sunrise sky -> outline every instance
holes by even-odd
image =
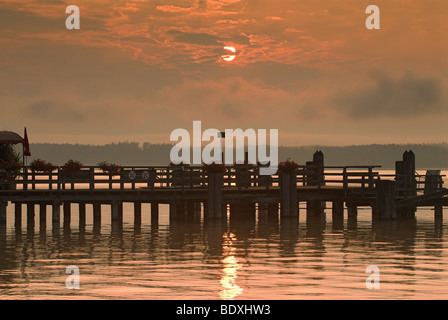
[[[31,142],[58,142],[100,144],[123,141],[169,142],[170,132],[177,128],[192,129],[192,120],[201,120],[204,128],[231,129],[279,129],[280,145],[338,145],[378,143],[447,142],[448,90],[448,2],[444,0],[393,0],[369,2],[354,0],[131,0],[127,1],[113,0],[0,0],[0,130],[10,130],[22,133],[25,125]],[[365,27],[366,7],[371,4],[379,6],[381,13],[381,30],[369,30]],[[65,7],[73,4],[79,6],[81,13],[81,30],[67,30]],[[235,59],[228,62],[222,59],[225,45],[236,48]]]

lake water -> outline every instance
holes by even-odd
[[[170,223],[167,206],[161,205],[159,226],[151,226],[149,205],[143,207],[141,228],[134,228],[133,206],[125,203],[122,231],[111,228],[109,206],[103,206],[101,229],[93,229],[92,209],[87,206],[86,230],[79,230],[77,208],[73,205],[70,229],[61,225],[60,230],[52,230],[50,209],[45,230],[40,230],[39,215],[36,207],[35,230],[27,229],[24,209],[21,233],[15,231],[13,206],[9,205],[7,226],[0,231],[0,299],[182,299],[195,300],[262,299],[266,300],[319,299],[448,299],[448,222],[435,223],[433,208],[417,210],[415,222],[404,221],[372,226],[370,208],[360,208],[356,226],[348,225],[346,211],[343,229],[333,226],[330,209],[326,209],[326,220],[307,222],[304,207],[297,221],[282,221],[258,219],[247,222],[206,224],[199,215],[195,221]],[[78,266],[80,274],[80,290],[66,289],[66,268],[70,265]],[[380,272],[380,289],[366,289],[366,267],[376,265]]]

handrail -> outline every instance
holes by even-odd
[[[64,176],[60,166],[50,173],[41,173],[33,172],[30,167],[24,167],[20,178],[12,182],[5,182],[22,186],[22,190],[34,190],[38,189],[57,190],[75,189],[80,188],[92,190],[99,189],[126,189],[147,188],[151,189],[160,188],[169,188],[185,190],[203,188],[207,188],[207,174],[203,172],[201,166],[122,166],[120,174],[112,175],[102,171],[98,166],[86,166],[78,173],[73,176]],[[376,165],[364,166],[327,166],[321,167],[313,165],[299,166],[295,174],[297,186],[316,186],[321,189],[325,185],[342,187],[345,193],[354,189],[360,189],[364,192],[373,192],[377,180],[390,177],[397,178],[396,174],[381,174],[373,169],[381,167]],[[223,187],[236,187],[240,189],[258,186],[268,189],[279,186],[280,177],[278,173],[271,176],[260,176],[259,171],[260,167],[255,165],[236,165],[227,167],[223,179]],[[418,175],[415,181],[417,186],[416,191],[424,190],[425,181],[421,181],[422,175]],[[396,188],[401,190],[403,185],[399,184]],[[0,190],[5,183],[0,181]]]

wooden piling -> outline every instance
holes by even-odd
[[[169,205],[169,217],[170,221],[176,219],[177,215],[177,206],[176,201],[171,201]]]
[[[348,229],[355,229],[357,226],[358,210],[358,206],[355,204],[349,204],[351,203],[347,204],[347,225]]]
[[[60,221],[60,205],[62,205],[58,202],[53,202],[52,207],[52,217],[53,227],[56,223],[59,227]]]
[[[135,202],[134,203],[134,226],[136,226],[141,225],[142,219],[142,202],[137,201]]]
[[[298,216],[297,186],[297,175],[295,171],[290,173],[282,173],[280,176],[281,202],[280,213],[281,217],[287,217]]]
[[[376,205],[378,218],[387,220],[396,219],[397,217],[396,194],[395,195],[396,189],[396,185],[395,181],[385,180],[378,180],[376,184]]]
[[[22,203],[18,202],[17,201],[14,205],[15,209],[15,227],[16,231],[21,230],[22,222]]]
[[[85,230],[86,222],[86,204],[85,202],[81,202],[78,204],[79,210],[79,229],[80,231],[84,231]]]
[[[27,231],[34,230],[35,222],[35,204],[33,203],[27,203]]]
[[[434,216],[437,221],[442,221],[443,219],[443,208],[442,204],[436,204],[434,207]]]
[[[338,230],[343,229],[344,215],[344,202],[339,200],[337,201],[333,201],[332,204],[332,213],[333,229]]]
[[[5,201],[0,201],[0,223],[2,224],[6,224],[7,214],[7,206],[9,204]]]
[[[403,161],[396,161],[395,165],[396,187],[396,191],[398,195],[403,196],[415,196],[417,192],[417,185],[415,177],[415,154],[411,151],[406,151],[403,155]]]
[[[116,200],[118,201],[113,201],[111,204],[111,220],[114,221],[119,221],[120,215],[119,210],[120,212],[120,201]]]
[[[94,224],[96,223],[101,224],[101,203],[99,202],[93,202],[92,207],[93,205],[93,218]]]
[[[222,188],[223,180],[222,173],[219,172],[215,173],[213,172],[208,174],[208,184],[207,209],[207,213],[206,217],[209,219],[222,219]]]
[[[63,207],[63,224],[64,228],[70,227],[71,219],[71,203],[69,202],[64,202]]]
[[[47,204],[45,203],[40,203],[39,206],[39,220],[40,230],[42,231],[46,230],[47,218]]]
[[[151,225],[158,225],[159,217],[159,204],[156,202],[151,202]]]

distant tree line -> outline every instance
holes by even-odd
[[[416,155],[416,167],[424,169],[436,168],[443,169],[448,169],[448,144],[415,144],[399,145],[395,144],[383,145],[374,145],[334,146],[300,146],[294,147],[280,146],[279,151],[279,161],[289,158],[301,164],[311,160],[315,151],[320,150],[324,153],[326,165],[340,166],[345,165],[380,165],[385,169],[394,168],[396,160],[402,160],[402,154],[408,150],[412,150]],[[145,143],[141,145],[136,142],[123,142],[103,145],[59,144],[37,143],[31,145],[32,156],[29,161],[39,158],[61,165],[70,159],[82,161],[85,165],[96,165],[102,161],[108,161],[124,165],[168,165],[170,161],[170,152],[173,145],[169,144],[159,144]]]

